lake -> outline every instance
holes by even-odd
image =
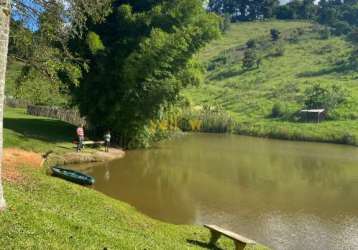
[[[358,249],[358,148],[340,145],[283,141],[232,135],[200,134],[189,135],[160,143],[151,149],[129,151],[125,158],[104,164],[87,167],[86,172],[96,177],[95,189],[115,198],[128,203],[149,216],[167,222],[179,224],[216,224],[241,234],[275,249]]]

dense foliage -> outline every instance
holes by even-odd
[[[233,21],[243,20],[247,21],[273,17],[275,8],[278,6],[279,2],[278,0],[209,0],[208,7],[209,10],[220,14],[229,14]]]
[[[242,20],[249,21],[275,17],[278,19],[297,19],[314,20],[326,25],[331,26],[337,35],[348,34],[354,26],[358,26],[358,1],[356,0],[341,1],[333,0],[320,0],[316,5],[314,0],[294,0],[282,5],[278,5],[279,1],[273,0],[255,0],[251,1],[245,0],[210,0],[208,4],[208,10],[224,15],[227,14],[231,16],[232,21]]]
[[[294,0],[285,5],[278,7],[275,12],[278,19],[309,19],[317,21],[322,24],[332,27],[333,31],[336,35],[348,34],[352,29],[353,27],[358,26],[358,1],[356,0],[343,1],[329,0],[320,0],[316,6],[313,0]]]
[[[86,62],[77,55],[70,53],[68,46],[69,39],[76,37],[81,38],[82,33],[86,30],[86,24],[89,20],[94,23],[102,21],[104,16],[109,13],[110,0],[98,1],[69,0],[65,1],[25,0],[12,0],[12,16],[10,32],[9,51],[9,57],[14,62],[20,62],[23,67],[20,73],[16,75],[17,79],[13,81],[15,83],[6,94],[36,104],[59,105],[68,105],[72,85],[78,85],[81,75],[81,67],[86,67]]]
[[[316,17],[317,12],[317,8],[314,3],[316,1],[312,0],[293,0],[284,5],[279,6],[275,11],[275,14],[278,19],[312,19]]]
[[[71,44],[73,53],[81,55],[89,63],[87,68],[83,68],[83,77],[79,86],[75,91],[75,100],[79,104],[81,112],[88,117],[91,123],[96,125],[96,130],[111,129],[116,134],[120,135],[122,143],[126,146],[131,145],[139,137],[142,142],[149,138],[148,125],[152,119],[158,119],[168,106],[176,101],[180,90],[189,84],[195,84],[200,82],[202,69],[193,56],[201,48],[208,42],[218,36],[220,31],[220,20],[216,15],[207,13],[203,7],[203,2],[199,0],[151,1],[114,1],[112,12],[103,23],[97,24],[90,23],[88,26],[89,30],[86,35],[86,39],[74,39]]]
[[[324,109],[328,112],[334,109],[339,105],[346,101],[347,97],[347,91],[341,87],[337,85],[333,85],[328,87],[324,87],[318,84],[315,84],[311,87],[305,90],[305,108],[312,109]]]

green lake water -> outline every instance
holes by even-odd
[[[215,224],[234,231],[275,249],[358,249],[358,148],[338,145],[274,140],[231,135],[201,134],[192,134],[161,143],[152,149],[129,151],[124,159],[114,161],[106,164],[80,167],[96,178],[95,189],[115,198],[128,203],[149,216],[167,222],[179,224]]]

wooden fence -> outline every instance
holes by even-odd
[[[32,105],[28,105],[27,108],[27,114],[35,116],[40,116],[52,118],[60,120],[74,125],[77,126],[80,124],[82,124],[86,125],[86,121],[85,118],[81,117],[79,111],[77,110],[70,110],[56,107],[40,106]]]

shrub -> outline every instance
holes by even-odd
[[[347,22],[341,21],[337,21],[337,22],[333,24],[333,30],[334,34],[338,36],[343,35],[345,35],[351,32],[352,28],[351,27]]]
[[[351,145],[357,145],[358,143],[358,141],[356,137],[354,136],[356,135],[353,135],[347,132],[348,133],[343,134],[342,138],[341,139],[341,143]]]
[[[325,40],[330,38],[331,34],[331,32],[330,28],[326,27],[325,28],[320,30],[319,35],[320,33],[320,38]]]
[[[302,28],[298,28],[294,31],[300,36],[301,36],[305,34],[305,30]]]
[[[276,102],[273,106],[272,108],[271,115],[272,118],[279,118],[283,116],[284,116],[285,112],[282,104],[278,102]]]
[[[318,84],[315,84],[311,87],[305,90],[305,108],[310,109],[319,109],[323,108],[328,112],[336,107],[346,101],[347,97],[346,90],[341,87],[337,85],[333,85],[329,87],[324,87]]]
[[[231,132],[236,125],[235,121],[231,117],[228,113],[219,107],[206,106],[201,109],[197,110],[189,109],[183,111],[179,119],[178,124],[179,128],[184,131],[208,132],[217,133],[226,133]]]
[[[228,59],[225,55],[221,55],[219,56],[213,60],[209,62],[208,67],[207,65],[207,70],[210,71],[214,70],[219,67],[226,65],[228,63]]]
[[[354,44],[358,44],[358,28],[356,28],[352,30],[348,37],[350,41]]]
[[[271,52],[271,56],[275,57],[279,57],[284,55],[285,51],[285,48],[281,45],[278,46],[274,48],[272,54]]]
[[[281,33],[279,30],[275,29],[271,29],[270,31],[271,37],[273,41],[276,41],[280,39]]]
[[[255,51],[256,50],[250,49],[245,51],[244,56],[242,63],[243,64],[243,68],[248,70],[249,69],[253,69],[254,67],[258,67],[260,60],[259,60]]]
[[[252,49],[257,47],[257,41],[255,39],[252,39],[248,40],[246,44],[247,48]]]

